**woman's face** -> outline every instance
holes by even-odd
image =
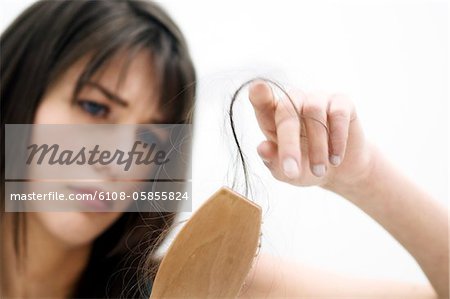
[[[151,54],[147,51],[141,51],[130,63],[122,79],[121,77],[126,61],[126,54],[122,55],[118,54],[99,73],[92,78],[90,84],[84,86],[76,99],[73,101],[73,93],[76,83],[86,64],[88,59],[81,60],[68,69],[58,80],[51,85],[44,95],[37,109],[34,120],[34,124],[144,124],[161,122],[162,116],[158,108],[156,85],[152,69]],[[122,212],[40,212],[36,213],[28,213],[30,220],[70,247],[89,244],[104,231],[120,216]],[[102,169],[102,174],[99,178],[108,180]]]

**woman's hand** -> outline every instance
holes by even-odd
[[[353,203],[384,227],[397,241],[401,243],[416,260],[427,276],[439,297],[449,298],[449,282],[448,210],[400,172],[373,146],[366,141],[353,104],[343,96],[306,95],[299,92],[289,93],[295,105],[295,109],[289,100],[285,98],[275,100],[269,85],[261,80],[253,83],[250,87],[249,97],[254,107],[259,124],[268,140],[258,146],[258,152],[276,179],[300,186],[319,185],[339,194]],[[398,287],[405,294],[415,289],[413,287]],[[302,117],[300,123],[297,113]]]
[[[370,147],[366,141],[354,107],[353,103],[344,96],[335,94],[327,96],[318,94],[307,94],[297,91],[289,92],[289,96],[295,104],[295,108],[287,97],[276,99],[269,84],[263,81],[255,81],[250,86],[249,97],[254,109],[260,127],[267,139],[258,146],[258,153],[275,178],[294,185],[303,186],[319,185],[328,188],[338,185],[354,183],[366,178],[370,171],[373,161]]]

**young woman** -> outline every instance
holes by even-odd
[[[153,3],[137,1],[42,1],[35,4],[23,13],[1,36],[1,70],[2,152],[4,148],[5,124],[101,124],[190,123],[195,91],[195,72],[182,34],[166,13]],[[421,266],[431,284],[422,286],[388,282],[353,280],[319,271],[285,264],[281,273],[272,272],[273,258],[263,255],[249,276],[241,297],[375,297],[428,298],[448,296],[448,227],[446,210],[401,174],[365,139],[355,110],[350,100],[338,95],[328,96],[291,92],[296,110],[287,99],[274,100],[269,85],[262,81],[256,81],[250,85],[250,97],[261,129],[268,139],[258,147],[258,152],[275,178],[299,186],[317,185],[342,195],[376,220],[408,250]],[[141,261],[154,251],[173,221],[174,213],[2,213],[1,298],[143,298],[149,296],[152,276],[143,284],[138,274],[143,270]],[[5,181],[3,152],[1,177],[3,190]],[[320,123],[329,123],[329,136]],[[298,122],[297,113],[302,115],[302,125]],[[153,266],[151,257],[145,267]]]

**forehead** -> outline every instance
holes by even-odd
[[[106,89],[127,102],[127,110],[129,121],[133,123],[143,123],[156,122],[160,121],[159,104],[159,100],[158,79],[151,52],[147,50],[142,50],[135,53],[130,53],[126,51],[121,51],[117,53],[112,57],[88,80],[97,83]],[[74,65],[70,73],[75,81],[79,78],[89,61],[88,56]]]

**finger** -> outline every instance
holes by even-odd
[[[308,152],[311,172],[317,177],[321,177],[326,174],[328,163],[328,135],[326,127],[327,114],[326,116],[327,108],[326,99],[322,96],[312,95],[308,95],[306,100],[302,108],[302,120],[305,124],[307,141],[308,143]]]
[[[300,121],[297,109],[300,105],[298,103],[294,105],[287,97],[282,97],[277,103],[275,111],[275,117],[276,131],[278,150],[278,156],[284,175],[290,179],[294,179],[300,177],[301,161],[300,138]],[[292,97],[292,101],[299,101],[298,97]]]
[[[332,165],[337,166],[343,161],[346,149],[348,137],[351,116],[354,112],[354,106],[344,95],[333,95],[330,99],[328,106],[329,141],[329,160]]]
[[[277,144],[271,141],[263,141],[257,148],[258,155],[259,155],[264,162],[271,163],[277,160]]]
[[[271,174],[277,179],[281,181],[284,181],[286,177],[281,169],[280,169],[278,157],[278,147],[276,143],[271,141],[263,141],[257,148],[258,153],[266,167],[270,170]]]
[[[268,140],[275,141],[276,139],[276,128],[274,118],[276,104],[271,87],[270,88],[269,84],[261,80],[258,80],[251,83],[249,87],[249,98],[252,105],[255,111],[255,113],[259,126],[264,134]]]

